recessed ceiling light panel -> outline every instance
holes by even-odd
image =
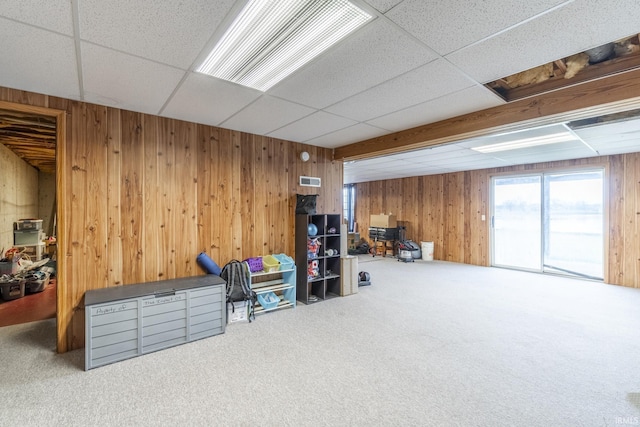
[[[373,18],[373,16],[346,0],[303,1],[299,0],[249,0],[245,6],[218,42],[212,51],[196,71],[263,91],[265,91]]]

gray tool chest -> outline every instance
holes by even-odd
[[[85,370],[203,338],[224,333],[226,324],[225,283],[218,275],[207,275],[86,291],[85,296],[85,320],[86,332],[85,355]]]

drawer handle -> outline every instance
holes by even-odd
[[[174,296],[176,292],[175,289],[169,289],[171,290],[158,291],[154,292],[154,296],[155,298],[159,298],[169,296]]]

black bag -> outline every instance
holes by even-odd
[[[296,208],[295,213],[297,214],[301,214],[316,215],[316,202],[318,194],[309,195],[305,195],[297,194]]]
[[[255,318],[254,308],[257,297],[256,293],[252,290],[249,284],[250,274],[249,268],[247,264],[236,260],[232,260],[224,266],[221,272],[220,277],[225,280],[227,284],[226,289],[226,302],[229,303],[247,301],[249,305],[249,322]],[[231,306],[235,309],[234,305]]]

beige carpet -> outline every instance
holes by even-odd
[[[226,334],[84,372],[84,351],[55,355],[55,323],[50,320],[0,328],[0,359],[3,365],[0,381],[0,426],[284,426],[586,426],[640,425],[640,290],[557,277],[442,262],[401,263],[389,258],[361,257],[360,269],[371,273],[373,284],[355,295],[259,316],[254,323],[229,325]]]

